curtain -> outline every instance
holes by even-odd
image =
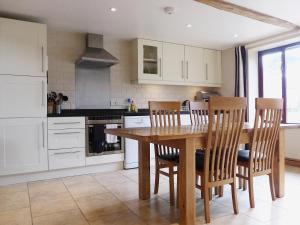
[[[248,98],[248,61],[247,52],[245,48],[245,46],[239,46],[235,48],[235,96],[238,97],[244,97]],[[248,111],[247,109],[246,117],[246,121],[248,121]]]

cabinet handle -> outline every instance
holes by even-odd
[[[45,104],[45,101],[44,96],[45,98],[44,90],[45,92],[44,88],[45,89],[44,85],[44,81],[42,81],[42,106],[46,105]]]
[[[44,46],[42,46],[42,72],[44,72]]]
[[[206,80],[208,80],[208,64],[205,65],[206,73]]]
[[[74,151],[72,152],[60,152],[54,153],[54,155],[58,155],[69,154],[73,154],[81,152],[82,151]]]
[[[181,63],[182,69],[182,79],[184,79],[184,63],[183,59]]]
[[[186,61],[186,68],[187,66],[186,71],[186,77],[188,80],[189,76],[189,72],[188,67],[189,69],[188,64],[189,66],[188,61]]]
[[[160,72],[159,70],[159,76],[162,77],[162,60],[163,59],[159,58],[159,68]]]
[[[42,145],[44,149],[45,147],[45,135],[44,128],[45,130],[44,124],[44,120],[42,123]]]
[[[57,135],[73,134],[78,134],[82,132],[65,132],[57,133],[57,132],[52,134]]]
[[[82,122],[55,122],[52,124],[57,125],[61,125],[74,124],[79,124]]]

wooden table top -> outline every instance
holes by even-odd
[[[208,129],[208,125],[186,125],[188,126],[165,127],[153,127],[131,128],[123,128],[109,129],[105,129],[105,133],[109,134],[123,137],[137,140],[150,141],[148,142],[154,141],[180,139],[191,137],[203,137],[207,135]],[[281,124],[281,129],[295,129],[300,128],[300,124]],[[244,126],[243,132],[248,132],[253,130],[253,125],[246,123]]]

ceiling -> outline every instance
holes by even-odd
[[[22,18],[45,23],[50,27],[70,31],[100,33],[106,35],[115,36],[126,39],[139,37],[201,46],[216,49],[225,49],[238,44],[247,43],[263,38],[288,31],[286,29],[267,24],[219,10],[196,2],[192,0],[0,0],[0,15],[18,18]],[[300,25],[300,15],[297,11],[300,6],[300,1],[296,0],[231,0],[231,2],[245,6],[280,18],[285,19]],[[162,9],[166,6],[176,7],[174,15],[166,15]],[[113,13],[109,9],[116,6],[117,11]],[[187,28],[185,24],[192,24],[192,28]],[[238,37],[233,37],[236,33]]]

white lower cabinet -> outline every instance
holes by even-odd
[[[76,167],[85,166],[85,149],[83,148],[74,148],[70,149],[66,149],[52,150],[48,152],[49,156],[49,168],[50,170],[68,168]]]
[[[47,147],[47,118],[27,118],[25,119],[0,119],[0,176],[5,175],[20,174],[32,172],[43,171],[48,170]]]

